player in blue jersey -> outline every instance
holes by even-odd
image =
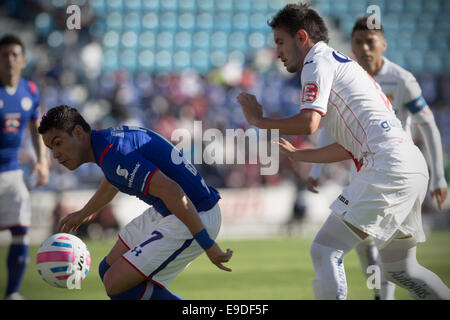
[[[143,128],[124,126],[95,131],[91,129],[76,109],[66,106],[58,106],[50,110],[43,117],[39,129],[45,143],[52,151],[53,157],[68,169],[73,170],[87,162],[93,162],[100,166],[105,176],[95,194],[81,210],[70,214],[61,220],[59,228],[63,232],[72,232],[113,199],[119,191],[135,196],[150,205],[149,209],[133,220],[120,232],[118,240],[110,252],[100,264],[99,271],[107,293],[111,299],[180,299],[165,288],[171,280],[191,262],[204,251],[215,265],[226,272],[232,270],[222,264],[229,261],[232,255],[232,251],[223,252],[214,241],[218,234],[221,223],[221,214],[218,202],[220,195],[215,189],[207,185],[193,165],[185,159],[173,145],[155,132]]]
[[[19,38],[11,35],[6,35],[0,39],[0,230],[10,229],[12,237],[12,242],[9,249],[7,260],[8,277],[5,295],[5,299],[22,299],[19,289],[28,261],[28,230],[31,221],[30,202],[29,192],[23,180],[23,172],[18,160],[18,156],[25,130],[29,128],[38,160],[34,167],[32,174],[38,174],[37,186],[47,184],[49,173],[45,146],[37,131],[39,116],[39,92],[35,84],[22,78],[21,73],[26,64],[23,45]]]

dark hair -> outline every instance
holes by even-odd
[[[321,41],[328,43],[328,31],[324,21],[320,15],[314,10],[310,8],[308,4],[288,4],[276,14],[268,24],[272,29],[279,27],[284,28],[292,37],[301,29],[305,29],[314,43]]]
[[[368,26],[368,22],[369,16],[365,16],[365,17],[358,18],[357,21],[356,21],[352,31],[351,36],[353,36],[354,32],[357,31],[368,31],[368,30],[381,32],[384,37],[384,30],[380,22],[380,28],[372,29],[371,30]]]
[[[1,47],[14,44],[20,45],[22,49],[22,53],[25,54],[25,48],[21,40],[16,36],[11,34],[6,34],[8,35],[4,35],[0,40],[0,47]]]
[[[51,109],[42,117],[38,132],[41,134],[45,134],[48,130],[53,129],[62,130],[66,132],[71,135],[73,130],[76,125],[80,125],[86,133],[91,131],[90,125],[86,122],[77,109],[70,107],[66,105],[61,105],[55,107]]]

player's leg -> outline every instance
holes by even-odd
[[[361,231],[343,221],[336,213],[332,212],[316,236],[311,246],[310,251],[316,277],[312,282],[315,298],[319,300],[331,300],[336,299],[341,300],[346,299],[347,293],[347,286],[343,260],[345,254],[349,252],[355,245],[362,241],[362,237],[368,236]]]
[[[7,267],[8,271],[7,284],[5,295],[5,299],[21,299],[21,296],[18,294],[20,285],[22,281],[28,262],[28,248],[29,244],[28,231],[28,227],[20,226],[11,227],[10,230],[12,237],[12,241],[10,245],[7,260]]]
[[[99,267],[99,274],[102,281],[106,272],[107,272],[112,264],[120,258],[123,254],[129,250],[129,249],[121,240],[117,240],[115,244],[107,256],[100,262]]]
[[[107,256],[102,261],[99,266],[99,273],[101,278],[104,283],[105,289],[109,297],[114,300],[136,300],[140,299],[149,300],[149,299],[156,300],[162,299],[167,300],[177,300],[182,299],[175,295],[168,290],[160,287],[147,280],[145,276],[140,273],[123,259],[121,257],[130,249],[120,240],[118,240]]]
[[[381,263],[377,248],[372,237],[367,237],[366,239],[357,245],[356,244],[355,250],[358,256],[360,263],[362,271],[367,279],[370,274],[368,272],[368,268],[373,265],[378,266],[381,270]],[[375,299],[388,300],[394,300],[395,284],[386,280],[382,272],[382,277],[380,283],[381,287],[378,288],[374,288]]]
[[[416,299],[426,299],[432,300],[441,299],[450,300],[450,290],[436,274],[420,265],[417,260],[416,255],[416,242],[412,236],[407,238],[398,238],[393,240],[385,247],[379,251],[383,267],[382,269],[385,274],[387,279],[408,290],[409,294]]]
[[[0,173],[0,225],[4,226],[3,228],[9,229],[11,233],[12,239],[9,249],[6,263],[8,272],[7,283],[5,295],[5,299],[23,299],[18,292],[28,263],[28,248],[29,244],[28,233],[28,227],[31,221],[30,195],[23,181],[23,174],[21,170],[15,170]]]

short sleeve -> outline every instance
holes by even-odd
[[[128,153],[125,155],[118,151],[107,152],[104,158],[102,166],[103,171],[108,175],[109,180],[133,190],[137,193],[148,194],[150,181],[155,173],[160,170],[153,163],[143,157],[139,152],[135,151]]]
[[[39,90],[36,85],[33,81],[29,81],[28,83],[30,91],[32,95],[32,113],[30,119],[32,120],[36,120],[40,118],[40,94]]]
[[[301,78],[302,90],[300,111],[305,110],[314,110],[318,112],[323,116],[325,116],[333,80],[333,68],[328,64],[321,60],[317,60],[305,65],[302,71]]]

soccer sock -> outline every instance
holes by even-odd
[[[436,274],[420,265],[416,258],[416,241],[412,238],[406,239],[393,239],[386,247],[379,251],[383,265],[383,270],[387,279],[408,290],[409,294],[415,299],[432,300],[441,299],[450,300],[450,290]]]
[[[104,257],[104,259],[100,262],[99,267],[99,274],[102,281],[103,283],[103,279],[106,272],[110,267],[110,266],[106,261],[106,257]]]
[[[374,265],[378,266],[381,270],[382,266],[378,251],[374,243],[373,238],[369,237],[360,243],[355,247],[360,263],[362,271],[366,278],[370,277],[370,273],[368,273],[368,267]],[[395,284],[391,282],[386,280],[384,273],[381,272],[380,287],[373,289],[376,298],[383,300],[394,300]]]
[[[9,248],[9,251],[7,259],[8,279],[5,295],[6,296],[19,291],[19,287],[22,281],[28,262],[28,246],[27,227],[15,227],[10,229],[12,236],[12,242]]]
[[[361,239],[350,230],[339,217],[332,213],[319,231],[311,246],[310,252],[316,276],[312,283],[315,298],[319,300],[335,300],[333,299],[344,300],[347,296],[347,286],[343,260],[344,255],[350,251]]]
[[[149,281],[144,281],[138,285],[121,293],[114,295],[110,296],[111,300],[185,300],[180,297],[174,294],[167,289],[158,286]]]

